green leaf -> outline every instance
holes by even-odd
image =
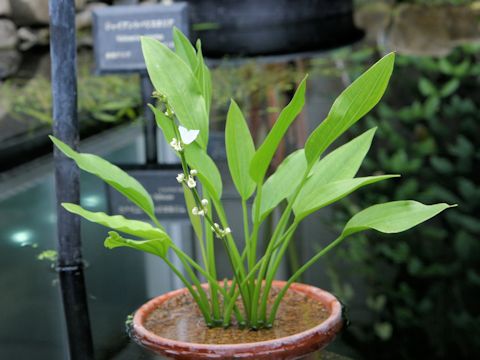
[[[459,88],[460,84],[460,80],[459,80],[455,78],[447,82],[442,88],[440,92],[440,95],[443,97],[447,97],[451,95]]]
[[[438,94],[438,92],[435,86],[429,79],[422,77],[419,81],[419,82],[418,86],[421,94],[426,97],[434,96],[435,98]]]
[[[161,129],[165,139],[168,145],[172,139],[176,137],[176,135],[173,126],[175,126],[172,119],[171,119],[165,115],[162,111],[150,104],[148,104],[149,107],[154,114],[158,127]]]
[[[124,238],[117,233],[112,230],[107,237],[104,242],[104,246],[110,249],[121,247],[128,247],[148,253],[164,258],[167,256],[168,250],[170,246],[171,240],[166,234],[162,237],[153,239],[145,240],[133,240]]]
[[[127,219],[121,215],[116,215],[112,216],[108,215],[103,212],[92,212],[82,208],[81,206],[71,203],[62,203],[62,206],[69,212],[79,215],[87,220],[121,232],[146,239],[157,238],[164,236],[165,232],[152,226],[148,223],[141,221]]]
[[[156,90],[167,97],[168,102],[172,107],[178,119],[183,126],[191,130],[201,130],[197,141],[204,150],[208,142],[208,129],[209,123],[204,98],[197,80],[192,70],[181,58],[162,43],[154,39],[146,37],[142,37],[142,47],[149,76]]]
[[[188,65],[193,72],[197,65],[197,59],[195,50],[189,39],[175,26],[173,29],[173,39],[175,46],[175,51],[178,56]]]
[[[277,148],[286,132],[291,124],[302,110],[305,102],[306,81],[307,77],[305,77],[302,81],[297,89],[291,102],[283,109],[274,125],[264,141],[255,154],[250,167],[250,174],[253,180],[257,183],[262,183],[268,168]]]
[[[262,192],[260,212],[260,220],[263,221],[268,214],[283,200],[289,197],[297,188],[302,180],[302,175],[306,172],[307,166],[304,151],[305,150],[301,149],[294,152],[284,159],[275,172],[265,181]],[[257,198],[255,198],[254,209],[258,206]],[[255,215],[255,210],[251,212]]]
[[[138,206],[153,219],[155,218],[154,204],[150,196],[143,186],[138,181],[116,166],[98,156],[91,154],[78,153],[72,149],[66,144],[51,135],[50,138],[59,150],[60,150],[68,157],[75,161],[78,167],[83,170],[99,177],[126,197]]]
[[[394,61],[395,57],[394,53],[390,53],[381,59],[349,86],[335,101],[327,117],[314,131],[308,138],[305,146],[305,150],[307,161],[309,165],[314,164],[331,143],[332,143],[349,128],[372,109],[379,101],[384,93],[393,70]]]
[[[230,172],[236,188],[242,199],[246,200],[254,193],[256,184],[250,177],[249,172],[250,165],[255,152],[255,148],[248,126],[240,109],[234,100],[231,100],[230,106],[227,117],[225,132],[225,140],[227,159]]]
[[[187,209],[188,215],[192,225],[195,233],[199,241],[203,241],[203,231],[202,222],[200,216],[193,215],[191,210],[195,207],[196,207],[196,204],[193,196],[189,188],[183,184],[183,188],[184,192],[185,202]]]
[[[448,208],[456,206],[443,203],[432,205],[425,205],[416,201],[406,200],[404,201],[397,201],[374,205],[358,213],[351,218],[346,225],[341,235],[342,238],[361,231],[372,229],[384,233],[397,233],[405,231],[423,222],[428,220]]]
[[[205,102],[207,112],[207,116],[210,112],[211,103],[212,97],[212,82],[211,75],[210,71],[206,65],[203,57],[200,40],[197,40],[197,65],[194,72],[201,89]]]
[[[186,160],[190,167],[198,171],[198,177],[202,183],[207,189],[210,194],[218,200],[221,198],[222,192],[222,179],[219,171],[214,161],[210,157],[199,145],[194,142],[186,146],[184,150]]]
[[[308,181],[315,183],[317,187],[334,181],[354,178],[357,173],[371,145],[376,129],[374,128],[369,130],[333,151],[327,155],[313,166],[310,174],[311,176]]]
[[[319,209],[337,201],[364,186],[395,177],[399,177],[399,175],[384,175],[380,176],[361,177],[352,179],[341,180],[322,185],[317,187],[314,181],[307,180],[294,203],[292,208],[297,219],[300,220]]]

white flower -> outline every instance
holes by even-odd
[[[231,230],[228,226],[226,229],[225,227],[224,233],[226,234],[230,234],[231,232]]]
[[[176,179],[178,183],[182,183],[184,180],[185,179],[185,175],[183,173],[179,173],[176,178]]]
[[[192,178],[194,177],[189,176],[187,180],[187,186],[190,188],[195,188],[196,186],[196,181]]]
[[[198,212],[198,216],[204,216],[205,215],[205,211],[203,210],[199,210]]]
[[[190,175],[195,176],[198,174],[198,171],[194,169],[193,169],[191,170],[190,171]]]
[[[182,143],[175,138],[174,137],[170,143],[170,145],[174,150],[179,152],[183,150]]]
[[[178,128],[179,130],[181,139],[183,143],[188,145],[189,144],[196,140],[197,137],[199,133],[199,130],[189,130],[182,126],[179,126]]]
[[[202,206],[205,207],[208,205],[208,200],[206,199],[202,199],[201,202]]]
[[[195,206],[192,210],[192,214],[195,215],[199,215],[199,209],[196,207]]]

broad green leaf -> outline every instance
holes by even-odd
[[[197,40],[197,65],[194,72],[201,89],[205,102],[207,112],[209,116],[212,97],[212,82],[211,75],[210,71],[206,65],[203,57],[200,40]]]
[[[353,178],[357,173],[370,147],[376,128],[374,128],[369,130],[333,151],[327,155],[313,166],[310,175],[309,181],[315,183],[317,187],[334,181]]]
[[[116,215],[112,216],[108,215],[103,212],[92,212],[82,208],[81,206],[71,203],[62,203],[62,206],[68,211],[83,217],[87,220],[121,232],[139,237],[145,239],[160,238],[164,236],[165,232],[152,226],[148,223],[141,221],[127,219],[121,215]]]
[[[142,37],[142,47],[149,76],[156,90],[162,94],[166,95],[168,101],[181,124],[188,129],[200,130],[200,134],[197,140],[201,147],[205,149],[208,142],[208,131],[209,122],[204,99],[197,80],[192,70],[181,58],[162,43],[154,39],[146,37]]]
[[[358,178],[341,180],[322,185],[317,187],[314,181],[307,181],[300,192],[292,208],[297,219],[300,220],[312,213],[324,207],[333,203],[350,194],[356,190],[364,186],[395,177],[399,177],[399,175],[384,175],[378,176],[362,177]]]
[[[152,239],[146,240],[133,240],[124,238],[114,231],[110,231],[108,236],[104,242],[104,246],[110,249],[121,247],[128,247],[148,253],[164,258],[167,256],[168,250],[170,246],[171,240],[167,234],[159,238]]]
[[[263,221],[268,214],[283,200],[289,197],[296,189],[299,185],[307,168],[307,165],[303,148],[294,152],[284,159],[275,172],[265,181],[262,192],[260,212],[260,220]],[[257,198],[255,198],[254,207],[255,209],[257,205]],[[255,211],[252,212],[254,215]]]
[[[189,39],[175,26],[173,29],[173,39],[175,47],[175,51],[178,56],[189,66],[192,71],[197,67],[197,59],[195,50]]]
[[[305,146],[305,150],[307,161],[309,165],[315,163],[326,149],[331,144],[350,127],[366,114],[379,102],[385,91],[393,69],[395,54],[391,53],[381,59],[355,81],[346,89],[342,93],[335,101],[327,117],[313,132],[308,138]]]
[[[397,201],[374,205],[368,208],[363,210],[352,217],[347,223],[341,235],[342,238],[358,232],[371,229],[385,233],[396,233],[405,231],[423,222],[428,220],[448,208],[456,206],[443,203],[432,205],[425,205],[419,202],[408,200]]]
[[[231,176],[236,188],[242,199],[246,200],[252,195],[255,190],[256,185],[249,175],[249,170],[252,159],[255,153],[255,148],[248,126],[240,109],[233,99],[231,102],[227,117],[225,132],[225,139],[227,159]]]
[[[257,183],[261,183],[264,178],[271,161],[281,141],[291,124],[302,111],[305,101],[306,81],[307,77],[305,77],[300,84],[296,91],[293,98],[288,105],[284,108],[267,136],[262,144],[256,152],[250,166],[250,174],[253,180]]]
[[[203,231],[202,222],[200,216],[197,216],[192,214],[192,210],[196,205],[194,198],[189,188],[183,184],[183,188],[184,192],[185,202],[188,214],[190,220],[195,233],[199,241],[203,241]]]
[[[65,155],[75,161],[78,167],[83,170],[99,177],[126,197],[138,206],[153,219],[155,218],[154,205],[150,196],[143,186],[138,181],[116,166],[98,156],[91,154],[78,153],[72,149],[66,144],[52,136],[49,137],[54,143],[58,149],[62,151]]]
[[[184,150],[186,160],[189,166],[198,171],[198,177],[202,183],[207,189],[210,194],[218,200],[221,198],[222,192],[222,179],[219,171],[214,161],[210,157],[199,145],[194,142],[194,143],[187,145]]]

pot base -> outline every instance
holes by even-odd
[[[241,330],[236,327],[231,327],[228,331],[221,328],[208,329],[189,297],[186,289],[176,290],[154,299],[145,304],[135,313],[131,335],[136,342],[158,354],[174,359],[233,359],[237,358],[248,359],[297,359],[323,348],[332,341],[342,326],[341,313],[341,305],[333,295],[317,288],[301,284],[292,284],[288,297],[292,301],[296,301],[295,306],[283,308],[282,313],[278,312],[277,321],[274,325],[275,330],[268,329],[257,331]],[[190,320],[195,318],[197,322],[184,322],[185,318],[180,319],[173,314],[188,311],[195,310],[195,317],[189,316]],[[303,323],[303,329],[293,329],[289,326],[281,326],[289,323]],[[178,323],[173,333],[166,333],[162,326],[169,328],[171,323]],[[284,286],[285,282],[275,281],[272,288],[276,291]],[[176,306],[182,306],[182,311],[170,311]],[[309,305],[302,308],[302,302]],[[157,312],[159,308],[168,310]],[[182,332],[177,330],[183,326]]]
[[[269,329],[262,329],[255,331],[247,329],[240,329],[236,323],[225,329],[221,327],[208,328],[200,311],[189,293],[185,293],[164,302],[147,317],[144,325],[147,330],[161,337],[177,341],[202,344],[238,344],[272,340],[296,334],[310,329],[326,320],[330,313],[323,304],[301,293],[292,291],[287,293],[279,309],[273,328]],[[275,288],[271,292],[272,301],[277,294],[279,289]],[[243,312],[242,305],[238,303],[239,309]]]

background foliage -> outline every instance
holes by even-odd
[[[382,239],[373,232],[358,238],[336,252],[334,260],[329,262],[329,273],[333,288],[347,303],[360,302],[363,307],[362,317],[351,318],[351,328],[344,340],[367,359],[377,358],[400,359],[442,358],[471,359],[480,354],[480,309],[478,302],[480,291],[480,223],[477,218],[480,213],[480,137],[480,95],[477,90],[480,71],[480,48],[476,46],[464,46],[445,58],[398,56],[394,76],[387,95],[371,115],[350,133],[352,137],[373,126],[378,126],[377,138],[362,168],[363,173],[370,174],[380,169],[392,173],[401,173],[406,177],[394,186],[385,182],[347,199],[333,213],[338,229],[351,214],[374,203],[405,198],[414,198],[426,203],[442,202],[457,203],[459,207],[407,233]],[[340,58],[346,65],[352,79],[370,62],[374,51],[362,50],[352,54],[345,50],[334,55],[336,64]],[[339,279],[336,275],[345,263],[355,275]],[[327,72],[335,74],[336,70],[325,61],[317,64]],[[357,298],[359,282],[367,294],[365,298]]]

